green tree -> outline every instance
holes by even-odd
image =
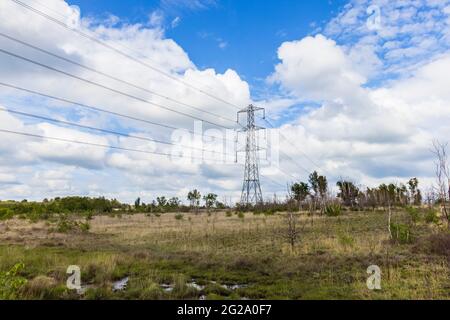
[[[178,197],[171,197],[173,198],[169,199],[168,205],[173,209],[177,209],[180,205],[181,202]]]
[[[156,202],[157,200],[157,205],[161,208],[163,208],[167,206],[168,202],[165,196],[160,196],[162,197],[157,197]]]
[[[401,205],[406,205],[408,201],[407,192],[407,188],[405,184],[401,183],[399,187],[397,187],[397,202]]]
[[[347,181],[339,181],[338,180],[337,185],[340,191],[337,196],[342,200],[345,206],[351,206],[351,207],[355,206],[357,201],[356,201],[359,194],[359,189],[355,186],[353,182]]]
[[[293,194],[293,198],[297,201],[299,208],[301,204],[306,198],[310,193],[309,192],[309,187],[307,183],[301,182],[299,183],[295,183],[291,186],[291,190]]]
[[[317,198],[319,194],[319,176],[317,172],[315,171],[309,175],[309,183],[311,187],[311,191],[315,192],[311,195],[315,198]]]
[[[141,201],[140,197],[138,197],[135,201],[135,209],[138,209],[140,207]]]
[[[198,208],[200,203],[201,195],[200,193],[196,188],[188,193],[187,198],[190,202],[191,206],[195,208],[196,213],[198,213]]]
[[[387,189],[388,193],[388,197],[391,205],[396,203],[397,193],[397,186],[392,183],[390,184],[389,184]]]
[[[215,205],[218,196],[216,194],[210,193],[205,196],[203,196],[203,200],[205,201],[205,205],[209,213],[210,208]]]
[[[326,197],[328,190],[328,182],[326,177],[324,176],[319,176],[318,179],[318,189],[320,196],[322,200]]]
[[[378,188],[380,204],[384,207],[387,207],[390,203],[389,192],[388,187],[387,185],[383,183]]]

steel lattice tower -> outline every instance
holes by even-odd
[[[257,142],[256,132],[263,128],[255,125],[255,112],[260,111],[264,112],[263,118],[265,118],[265,112],[263,108],[260,108],[250,105],[248,107],[238,112],[238,116],[237,119],[239,124],[240,114],[246,113],[247,118],[247,122],[245,127],[240,132],[246,132],[245,159],[244,179],[241,196],[241,205],[254,205],[262,203],[263,201],[259,177],[259,163],[258,154],[259,148]]]

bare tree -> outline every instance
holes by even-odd
[[[300,230],[298,226],[298,216],[293,212],[296,211],[296,206],[294,202],[293,202],[295,195],[293,194],[294,190],[291,186],[287,185],[288,196],[287,201],[287,209],[288,211],[285,217],[286,225],[287,229],[283,232],[282,236],[287,240],[291,247],[291,251],[294,251],[295,245],[299,238],[300,234]],[[302,230],[305,225],[304,223]]]
[[[389,188],[386,184],[382,184],[379,188],[381,195],[383,206],[386,209],[387,206],[388,218],[388,229],[389,237],[391,240],[393,239],[391,227],[392,214],[391,205],[391,198],[389,194]]]
[[[437,188],[437,196],[441,207],[441,211],[442,217],[446,219],[448,228],[450,228],[450,218],[448,206],[448,202],[450,199],[450,173],[447,152],[448,143],[442,143],[436,140],[437,141],[433,141],[433,152],[436,157],[435,165],[435,169]]]
[[[298,239],[300,232],[300,231],[297,226],[297,218],[295,214],[291,211],[287,213],[286,218],[287,228],[286,237],[291,247],[292,252]]]
[[[432,208],[436,201],[436,193],[434,188],[432,187],[431,187],[426,191],[425,198],[425,202],[430,210]]]

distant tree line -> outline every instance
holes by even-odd
[[[352,181],[342,179],[335,184],[338,190],[335,198],[331,193],[328,187],[328,181],[326,176],[320,175],[315,171],[309,175],[308,182],[303,182],[293,183],[289,189],[289,198],[296,201],[300,209],[312,205],[314,209],[319,208],[323,210],[328,203],[338,200],[341,205],[353,209],[375,209],[380,207],[393,206],[399,206],[422,205],[422,193],[419,187],[419,181],[416,177],[411,179],[405,184],[401,183],[397,184],[392,183],[388,184],[382,184],[377,187],[371,188],[363,188],[358,186]]]
[[[337,192],[334,196],[330,190],[327,177],[314,172],[310,174],[307,182],[303,181],[293,183],[288,186],[288,197],[280,201],[276,198],[263,204],[249,207],[236,204],[235,209],[239,211],[250,211],[265,213],[273,213],[281,211],[291,211],[294,207],[298,210],[308,210],[312,212],[330,213],[341,207],[353,210],[362,210],[402,206],[422,205],[422,193],[419,187],[419,182],[417,178],[412,178],[405,184],[382,184],[374,188],[361,188],[351,181],[342,179],[336,183]],[[23,215],[38,218],[45,218],[50,215],[54,214],[83,213],[92,215],[99,214],[130,213],[153,213],[184,212],[194,212],[198,214],[201,209],[207,211],[229,209],[230,206],[218,201],[218,196],[213,193],[201,194],[196,188],[188,192],[186,199],[190,205],[186,205],[177,197],[159,196],[147,204],[138,196],[133,205],[122,203],[115,199],[110,200],[103,197],[94,198],[84,197],[59,197],[52,199],[45,199],[41,202],[15,201],[0,201],[0,218],[7,218],[16,215]]]
[[[209,193],[202,197],[198,190],[192,190],[187,195],[190,205],[184,205],[178,197],[174,197],[168,198],[164,196],[160,196],[149,203],[142,201],[140,197],[136,199],[133,205],[122,203],[115,199],[110,200],[103,197],[94,198],[73,196],[69,197],[57,197],[53,199],[45,199],[41,202],[22,200],[24,201],[0,201],[0,219],[5,219],[10,218],[15,215],[19,215],[34,219],[45,219],[55,214],[75,214],[92,215],[122,213],[152,213],[185,212],[194,211],[197,213],[202,209],[209,211],[216,209],[224,209],[228,207],[217,199],[217,194]],[[203,205],[200,201],[203,200]]]
[[[25,200],[19,202],[15,201],[0,201],[0,217],[17,214],[40,216],[65,213],[84,213],[88,212],[93,213],[109,213],[116,209],[126,210],[127,205],[122,204],[115,199],[111,200],[106,199],[103,197],[96,198],[82,197],[59,197],[52,199],[45,199],[41,202],[33,202]]]

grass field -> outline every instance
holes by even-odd
[[[33,223],[17,218],[0,222],[0,271],[7,271],[19,262],[25,265],[16,275],[28,281],[8,298],[23,299],[450,299],[449,252],[430,249],[428,238],[438,232],[436,226],[419,222],[413,229],[411,244],[397,244],[389,241],[386,212],[375,212],[347,212],[339,217],[309,217],[305,214],[299,214],[299,239],[293,250],[285,237],[287,226],[284,213],[266,216],[247,213],[243,217],[225,212],[178,215],[166,213],[159,217],[140,214],[117,217],[97,216],[90,222],[91,228],[87,233],[79,232],[57,233],[49,222],[42,221]],[[80,265],[83,294],[66,288],[68,265]],[[370,265],[378,265],[382,271],[381,290],[368,290],[366,283],[368,275],[366,271]],[[126,277],[130,280],[126,290],[113,292],[113,283]],[[394,221],[408,221],[406,212],[398,211],[393,214]]]

